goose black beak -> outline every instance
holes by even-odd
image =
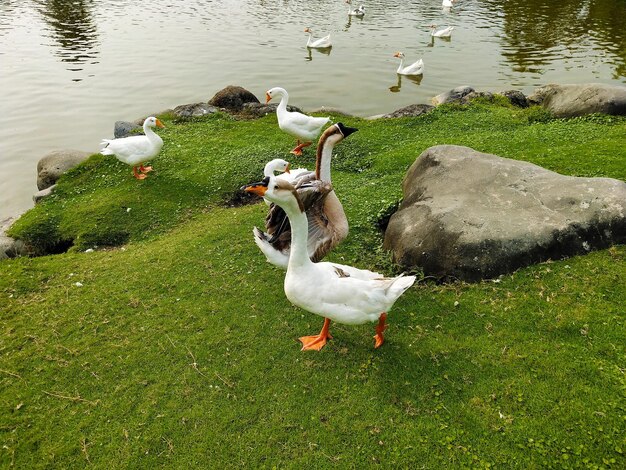
[[[357,130],[359,129],[346,126],[342,123],[340,122],[336,124],[336,125],[339,130],[343,136],[345,138],[346,138],[353,133],[359,131]]]

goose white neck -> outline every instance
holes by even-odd
[[[336,141],[332,138],[325,139],[321,146],[321,150],[318,146],[318,152],[316,160],[316,177],[326,183],[331,183],[331,166],[332,152]]]
[[[279,88],[274,91],[282,97],[278,106],[278,109],[282,111],[286,111],[287,109],[287,105],[289,97],[287,91],[281,88]]]
[[[148,124],[147,120],[145,121],[143,125],[143,130],[146,137],[152,141],[155,140],[160,140],[160,137],[153,131],[152,127]]]
[[[300,210],[300,208],[295,200],[281,206],[289,218],[291,229],[291,242],[288,266],[287,270],[306,266],[313,263],[309,257],[307,243],[308,245],[308,220],[306,214]]]
[[[397,70],[397,73],[400,73],[402,71],[403,67],[404,58],[402,57],[400,57],[400,64]]]

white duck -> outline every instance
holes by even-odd
[[[442,7],[445,8],[451,8],[453,5],[454,0],[442,0]]]
[[[354,16],[359,18],[363,18],[365,14],[365,8],[362,4],[357,8],[348,10],[348,15],[350,16]]]
[[[280,179],[288,182],[293,185],[296,179],[303,174],[311,172],[305,168],[299,168],[294,170],[290,169],[290,163],[283,159],[278,158],[270,161],[264,166],[264,177],[275,176]],[[271,204],[268,200],[264,199],[267,205]],[[278,171],[282,173],[278,175],[274,174]]]
[[[317,137],[324,126],[330,121],[330,117],[313,117],[297,112],[291,112],[287,110],[287,106],[289,95],[285,89],[278,87],[274,87],[266,92],[266,103],[268,103],[277,95],[281,96],[281,100],[276,110],[279,128],[285,132],[297,138],[297,146],[290,152],[295,155],[302,155],[302,149],[311,145],[313,139]],[[304,141],[302,144],[300,140]]]
[[[303,31],[309,35],[306,47],[311,48],[323,49],[332,47],[332,44],[330,34],[321,38],[314,40],[312,38],[312,30],[308,27]]]
[[[437,30],[436,29],[437,24],[436,26],[434,24],[430,26],[431,30],[431,36],[436,37],[451,37],[451,34],[455,27],[451,26],[447,27],[443,29]]]
[[[141,135],[115,139],[103,139],[101,144],[106,146],[99,152],[103,155],[115,155],[117,159],[129,165],[133,166],[133,174],[135,178],[141,180],[147,177],[146,173],[152,170],[152,166],[144,167],[143,163],[155,157],[160,151],[163,145],[163,140],[151,129],[156,126],[161,128],[165,127],[160,120],[154,117],[149,117],[144,121],[143,128],[145,135]],[[141,173],[138,172],[138,166]]]
[[[333,146],[358,130],[337,123],[326,130],[320,138],[317,149],[315,172],[302,173],[294,179],[293,183],[304,205],[304,209],[308,217],[309,228],[308,249],[309,255],[313,261],[319,261],[330,251],[347,237],[349,229],[348,221],[341,203],[332,188],[330,171]],[[271,205],[265,223],[266,233],[254,227],[254,240],[269,262],[280,268],[287,269],[291,242],[291,230],[288,218],[280,206]]]
[[[420,59],[414,63],[403,68],[403,64],[405,56],[402,52],[396,52],[393,57],[400,58],[400,64],[397,70],[397,74],[404,75],[422,75],[424,71],[424,63],[422,59]]]
[[[297,191],[288,183],[271,176],[267,181],[246,187],[246,191],[265,197],[284,209],[288,216],[292,229],[291,251],[284,283],[284,291],[289,301],[295,305],[325,318],[323,327],[319,335],[301,337],[302,350],[320,350],[332,336],[329,332],[330,322],[334,321],[344,324],[359,324],[378,321],[375,337],[375,349],[384,343],[384,333],[387,313],[396,301],[415,281],[415,276],[400,276],[393,278],[385,278],[380,274],[369,271],[327,262],[314,263],[309,257],[307,249],[309,224]]]

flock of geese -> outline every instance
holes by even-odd
[[[404,60],[405,56],[403,52],[396,52],[393,56],[400,59],[400,63],[396,72],[400,75],[413,76],[421,76],[424,72],[424,64],[423,59],[419,59],[410,65],[404,66]],[[318,39],[313,39],[313,31],[308,27],[303,31],[308,34],[307,48],[326,50],[333,46],[330,34]],[[451,26],[441,29],[437,29],[437,25],[431,23],[430,28],[432,37],[446,38],[450,37],[455,27]],[[348,9],[348,15],[360,18],[365,17],[365,7],[361,4],[358,8]],[[442,7],[446,12],[452,7],[455,0],[442,0]],[[346,0],[346,3],[351,4],[351,0]]]
[[[394,303],[415,282],[415,276],[399,275],[389,279],[378,273],[336,263],[319,261],[348,236],[349,225],[343,207],[333,188],[331,178],[331,160],[334,146],[358,130],[339,123],[327,127],[317,143],[315,171],[302,168],[291,170],[287,160],[275,159],[265,164],[263,181],[242,188],[247,192],[263,197],[269,206],[264,231],[253,227],[254,241],[270,263],[285,270],[284,291],[289,301],[300,308],[324,317],[324,325],[319,334],[301,337],[302,350],[320,350],[331,337],[329,330],[331,321],[346,324],[359,324],[378,321],[374,338],[376,349],[383,344],[387,313]],[[153,167],[143,165],[159,154],[164,142],[154,131],[153,127],[164,127],[160,120],[149,116],[142,124],[145,134],[103,141],[102,155],[115,155],[121,161],[132,166],[135,179],[144,180]],[[266,103],[279,95],[281,100],[276,110],[279,128],[299,140],[291,153],[301,155],[302,149],[310,145],[330,119],[310,116],[297,112],[287,111],[288,94],[284,88],[274,87],[266,92]]]
[[[331,178],[331,160],[334,146],[358,130],[339,123],[330,126],[322,134],[317,144],[315,171],[302,168],[293,170],[285,159],[275,159],[265,164],[263,181],[242,187],[246,192],[262,197],[269,206],[264,231],[253,227],[254,241],[269,263],[285,270],[284,291],[289,301],[300,308],[324,317],[324,326],[318,335],[300,337],[303,350],[320,350],[332,336],[329,331],[331,321],[346,324],[359,324],[377,321],[375,340],[376,349],[383,344],[387,313],[394,303],[415,281],[415,276],[400,275],[389,279],[375,272],[341,264],[319,261],[348,236],[349,224],[342,205],[333,188]],[[142,181],[153,168],[143,164],[158,155],[164,143],[154,131],[153,127],[164,127],[160,120],[149,116],[143,123],[144,135],[102,141],[102,155],[113,155],[133,168],[133,176]],[[290,153],[301,156],[303,149],[311,145],[331,118],[310,116],[287,110],[289,96],[285,88],[275,87],[266,91],[266,103],[280,96],[276,111],[279,128],[297,139],[296,145]],[[423,59],[404,67],[404,53],[398,52],[393,55],[401,60],[397,73],[403,75],[422,75],[424,70]],[[309,35],[307,47],[321,49],[332,47],[331,34],[315,40],[309,27],[305,31]],[[453,27],[437,30],[435,25],[431,25],[431,36],[436,37],[450,37]],[[365,16],[365,7],[349,8],[348,15],[361,18]],[[444,10],[452,7],[454,0],[441,0]]]

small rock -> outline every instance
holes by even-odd
[[[88,249],[83,252],[87,253],[91,253],[95,251],[91,248]]]
[[[200,102],[201,103],[186,104],[178,106],[174,108],[173,113],[177,118],[182,119],[186,119],[204,116],[217,112],[219,109],[206,103]]]
[[[231,85],[217,92],[209,102],[210,105],[220,108],[224,108],[237,111],[241,110],[244,104],[250,102],[255,103],[259,103],[258,98],[252,93],[240,86],[233,86]]]
[[[52,194],[52,193],[56,187],[56,184],[55,184],[51,186],[38,192],[33,195],[33,200],[35,204],[39,203],[42,199]]]
[[[383,118],[391,118],[412,117],[416,117],[431,112],[434,108],[434,106],[426,104],[413,104],[396,110],[391,113],[382,115]]]
[[[263,117],[269,114],[275,114],[278,104],[274,103],[269,104],[255,103],[244,103],[238,115],[245,118],[255,119],[258,118]],[[299,108],[291,105],[287,105],[287,110],[291,112],[301,112],[303,111]]]
[[[475,91],[473,87],[467,86],[459,86],[449,91],[436,96],[432,100],[433,105],[437,106],[446,103],[454,102],[459,100],[465,96]]]
[[[20,256],[28,256],[28,251],[25,244],[20,240],[16,240],[8,236],[0,235],[0,259],[13,258]]]
[[[525,95],[521,91],[517,90],[508,90],[501,93],[501,95],[507,98],[512,105],[522,108],[526,108],[529,107],[529,103]]]
[[[142,126],[131,122],[123,121],[116,121],[114,127],[114,138],[124,138],[129,136],[138,135],[142,135],[144,134]]]
[[[92,153],[76,150],[57,150],[49,153],[39,160],[37,167],[38,176],[37,181],[37,185],[39,190],[45,189],[55,184],[62,174],[86,160]]]
[[[80,282],[76,282],[74,285],[77,287],[83,287],[83,284]]]

